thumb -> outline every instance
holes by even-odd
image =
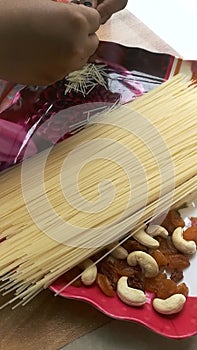
[[[102,1],[98,1],[98,4],[97,9],[101,16],[101,22],[102,24],[106,22],[114,13],[119,11],[123,9],[126,5],[128,1],[129,0],[116,0],[118,1],[110,0],[104,0]]]
[[[112,1],[104,1],[97,6],[97,10],[100,14],[101,18],[101,24],[104,24],[112,15],[115,11],[114,10],[114,2]]]

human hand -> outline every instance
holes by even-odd
[[[127,5],[128,0],[92,0],[93,6],[93,7],[97,9],[101,16],[101,24],[104,24],[112,15],[112,14],[121,10]]]
[[[59,3],[49,0],[0,0],[0,40],[1,44],[0,67],[0,78],[18,83],[30,85],[47,85],[60,79],[72,71],[82,68],[89,58],[95,51],[99,42],[95,33],[99,27],[100,21],[100,15],[95,9],[86,7],[81,5]]]

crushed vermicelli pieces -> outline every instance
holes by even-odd
[[[66,78],[67,79],[67,83],[65,85],[66,89],[65,90],[65,95],[71,92],[72,90],[78,93],[81,93],[84,97],[86,96],[98,85],[103,86],[107,91],[107,86],[106,82],[104,78],[109,76],[108,75],[106,71],[106,65],[97,65],[90,63],[85,65],[83,69],[70,73]]]

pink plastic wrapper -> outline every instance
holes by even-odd
[[[71,136],[87,124],[89,119],[90,111],[98,112],[99,108],[115,104],[116,103],[124,104],[155,88],[171,76],[181,71],[185,71],[194,78],[197,70],[196,63],[186,62],[169,55],[152,53],[138,48],[130,48],[115,43],[105,42],[101,42],[92,62],[92,63],[106,65],[107,76],[104,77],[107,88],[99,85],[95,86],[85,98],[82,93],[77,93],[72,91],[65,95],[65,86],[67,79],[65,78],[52,85],[44,87],[34,86],[23,86],[0,81],[0,171],[10,167],[19,163],[24,159],[33,155]]]

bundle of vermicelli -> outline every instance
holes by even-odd
[[[128,105],[110,112],[93,120],[89,126],[78,134],[54,147],[48,155],[46,151],[1,175],[0,180],[1,191],[0,256],[0,267],[2,286],[1,290],[7,293],[15,289],[16,296],[11,302],[22,299],[19,303],[24,304],[44,288],[48,287],[56,278],[112,241],[123,238],[131,229],[133,234],[144,222],[160,214],[196,188],[196,136],[197,88],[183,76],[176,76],[158,88]]]

